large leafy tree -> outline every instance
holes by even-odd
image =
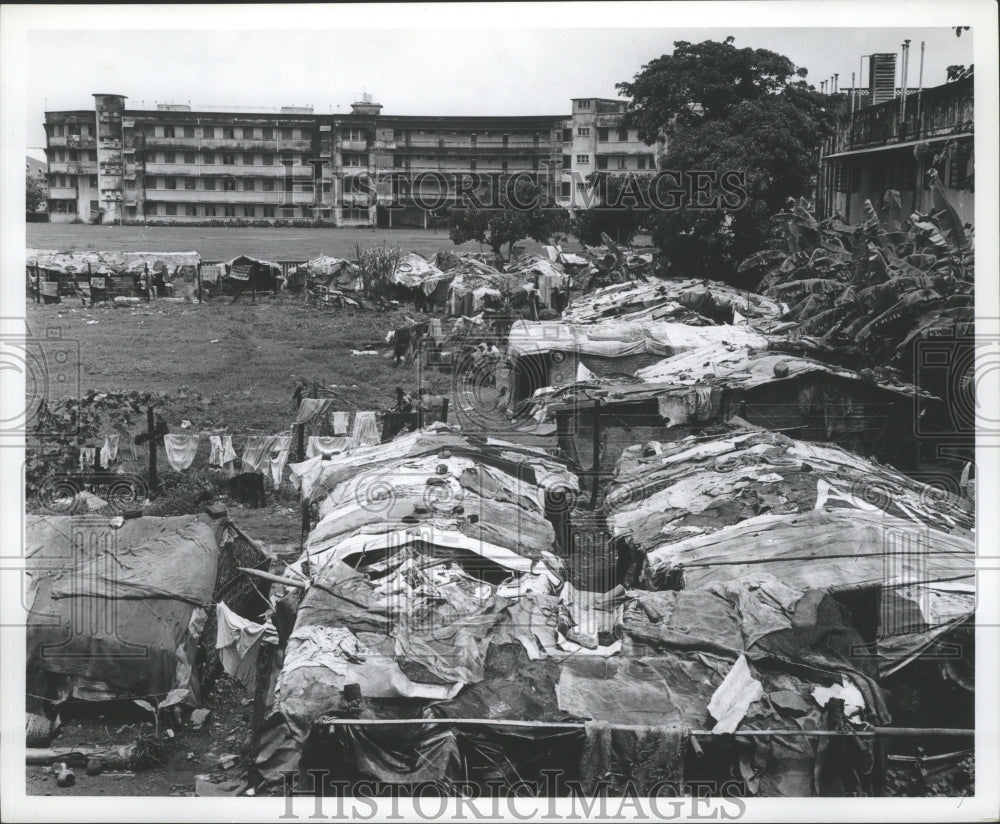
[[[527,237],[544,244],[555,234],[565,232],[569,226],[569,214],[565,209],[549,205],[540,189],[528,180],[517,181],[511,192],[504,191],[499,198],[496,206],[484,207],[470,203],[464,208],[452,211],[449,222],[449,236],[457,246],[471,240],[489,246],[492,251],[499,254],[503,246],[507,245],[509,258],[513,245]]]
[[[588,182],[598,189],[598,204],[588,209],[580,210],[571,222],[571,231],[582,244],[597,246],[603,242],[602,235],[607,235],[619,244],[629,244],[649,219],[649,189],[648,178],[604,173],[595,173]]]
[[[48,191],[45,179],[41,175],[34,173],[28,167],[26,177],[26,211],[29,213],[40,211],[44,208],[48,195]]]
[[[617,84],[619,92],[630,98],[626,119],[648,144],[666,138],[666,149],[659,168],[681,173],[685,187],[690,185],[692,171],[717,173],[720,182],[711,183],[697,200],[702,203],[720,202],[711,208],[693,208],[691,195],[680,208],[660,211],[652,220],[652,236],[671,268],[686,273],[730,268],[764,243],[769,234],[769,218],[790,198],[807,194],[817,168],[819,144],[834,122],[833,101],[805,82],[806,70],[795,66],[787,57],[765,49],[736,48],[731,36],[723,42],[707,41],[702,43],[676,42],[674,52],[651,61],[629,82]],[[720,183],[724,172],[738,172],[745,197],[729,198]]]

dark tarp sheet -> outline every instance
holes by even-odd
[[[48,698],[73,696],[98,700],[126,697],[163,696],[175,687],[198,689],[192,670],[196,645],[215,584],[219,550],[212,527],[196,516],[127,520],[117,531],[109,526],[107,517],[81,516],[38,517],[28,515],[26,543],[30,581],[27,644],[27,673],[29,692]]]

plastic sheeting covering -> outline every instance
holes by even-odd
[[[657,279],[653,281],[631,281],[597,289],[575,299],[563,315],[564,320],[571,323],[593,323],[605,318],[613,317],[623,320],[652,320],[684,310],[704,314],[728,310],[737,312],[752,323],[774,321],[787,311],[787,306],[760,295],[737,289],[720,282],[690,279],[686,280],[667,280]]]
[[[660,321],[644,322],[609,320],[589,325],[576,325],[558,321],[529,321],[519,320],[512,325],[508,338],[508,357],[521,357],[544,354],[550,352],[572,352],[582,355],[606,357],[622,357],[643,354],[667,356],[711,344],[723,343],[766,349],[769,343],[765,335],[743,326],[698,326]]]
[[[705,384],[720,388],[725,387],[746,390],[769,383],[792,380],[808,374],[823,373],[855,381],[859,379],[856,371],[831,366],[810,358],[779,352],[759,352],[747,346],[734,347],[726,344],[713,343],[670,357],[637,371],[635,376],[648,383],[668,383],[678,386],[695,386]],[[875,383],[878,388],[908,397],[916,397],[920,392],[915,386],[897,380],[886,372],[882,372]]]
[[[123,252],[117,251],[67,252],[27,249],[27,264],[33,267],[36,263],[40,268],[52,271],[64,272],[87,273],[89,264],[91,271],[96,273],[101,269],[114,274],[137,273],[142,272],[147,266],[151,273],[157,271],[162,271],[168,283],[177,271],[183,267],[197,267],[202,260],[198,252]]]
[[[220,550],[212,526],[195,516],[127,520],[115,530],[105,518],[94,516],[27,517],[26,532],[29,583],[28,598],[27,664],[29,691],[49,698],[54,688],[62,699],[71,696],[91,700],[164,695],[176,686],[197,695],[197,681],[192,670],[195,648],[206,618],[205,608],[211,605]]]

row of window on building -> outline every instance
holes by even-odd
[[[167,177],[147,177],[146,182],[146,189],[152,189],[175,190],[179,188],[190,191],[200,190],[207,191],[279,191],[283,189],[284,183],[274,178],[242,178],[238,180],[234,178],[196,177],[181,178]],[[312,181],[300,181],[295,182],[311,185]]]
[[[166,216],[177,216],[215,218],[219,217],[252,219],[259,218],[311,218],[317,216],[328,217],[332,212],[331,206],[317,210],[309,206],[244,205],[238,206],[222,204],[192,204],[154,203],[146,202],[145,212],[147,217]],[[369,209],[344,206],[341,215],[346,219],[368,220],[370,214]],[[96,200],[92,204],[92,209],[96,207]]]
[[[52,149],[47,152],[48,159],[55,162],[76,161],[97,161],[97,150]]]
[[[237,139],[286,140],[310,139],[309,131],[299,128],[247,127],[219,126],[189,126],[157,125],[146,127],[146,136],[154,138],[192,138],[233,140]]]
[[[93,132],[89,124],[74,124],[55,124],[52,128],[52,137],[72,136],[85,137],[93,136]]]
[[[596,161],[597,169],[611,169],[610,160],[614,160],[617,169],[622,170],[633,168],[639,170],[656,170],[655,155],[596,155]],[[589,165],[592,157],[588,154],[576,154],[576,161],[577,165]],[[564,155],[562,162],[564,168],[571,168],[571,159],[570,155]],[[628,157],[636,157],[635,166],[630,166]]]
[[[599,142],[609,142],[612,131],[614,132],[617,142],[638,142],[638,133],[635,131],[630,132],[626,129],[611,130],[610,128],[600,127],[596,127],[596,134]],[[587,126],[579,126],[576,131],[577,137],[591,137],[591,127]],[[564,142],[567,142],[564,137]]]

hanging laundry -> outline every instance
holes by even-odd
[[[93,470],[94,466],[94,460],[96,452],[96,448],[92,447],[82,447],[80,451],[79,460],[79,468],[81,472],[88,472]]]
[[[213,285],[217,283],[222,275],[222,264],[202,264],[201,269],[201,279],[203,284],[208,284]]]
[[[196,434],[165,434],[163,438],[167,460],[171,467],[177,471],[184,471],[190,467],[198,450],[200,435]]]
[[[349,427],[350,413],[346,411],[333,411],[331,417],[331,422],[333,429],[334,435],[347,435],[349,431]]]
[[[323,399],[303,398],[299,406],[296,419],[294,422],[295,425],[306,423],[319,415],[325,414],[330,408],[333,402],[331,399]]]
[[[438,318],[434,318],[429,321],[429,336],[431,337],[435,344],[440,345],[445,339],[441,320]]]
[[[261,472],[267,456],[266,449],[272,436],[265,436],[255,435],[248,437],[244,445],[244,451],[242,457],[242,471]]]
[[[288,457],[292,438],[290,433],[276,436],[275,435],[269,451],[268,465],[273,485],[276,490],[281,484],[283,470]]]
[[[266,632],[266,626],[247,620],[232,610],[223,602],[219,602],[216,606],[217,628],[216,649],[220,651],[220,658],[225,672],[241,681],[251,691],[255,686],[256,662],[260,643]]]
[[[351,446],[374,445],[381,443],[376,419],[376,413],[373,411],[358,411],[355,416],[354,425],[351,436]]]
[[[104,443],[101,449],[101,463],[103,467],[108,468],[117,460],[120,436],[117,434],[106,434]]]
[[[306,457],[311,458],[317,456],[337,454],[346,450],[349,446],[350,442],[348,437],[342,436],[327,437],[317,436],[310,436],[308,440],[306,452]]]
[[[231,474],[235,473],[234,462],[236,458],[236,454],[232,447],[232,435],[210,436],[211,453],[209,459],[209,465],[220,467],[226,470]]]
[[[134,437],[123,425],[115,428],[120,437],[119,442],[118,456],[119,460],[123,462],[127,461],[134,462],[138,460],[134,442]]]
[[[209,435],[210,449],[209,464],[213,466],[222,466],[222,446],[221,437],[216,435]]]
[[[290,482],[294,489],[300,492],[303,499],[308,499],[311,495],[314,483],[319,474],[318,469],[324,460],[322,455],[318,455],[301,462],[287,464],[290,471]]]

